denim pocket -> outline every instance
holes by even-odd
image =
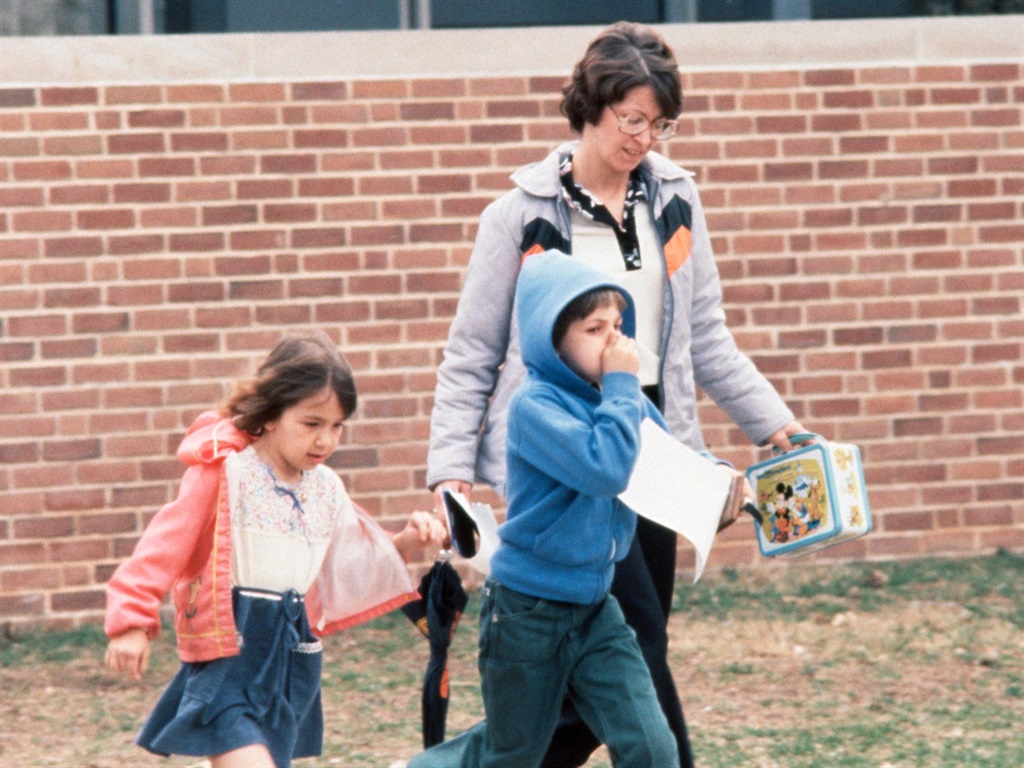
[[[480,644],[481,654],[496,662],[543,662],[556,655],[560,646],[563,632],[558,606],[544,599],[524,594],[498,585],[488,614],[482,618]]]
[[[299,643],[289,654],[288,700],[300,723],[309,709],[316,700],[317,694],[320,690],[323,658],[323,647],[319,641]]]

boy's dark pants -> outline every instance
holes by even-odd
[[[611,592],[619,602],[627,622],[635,630],[640,648],[651,674],[662,709],[675,736],[679,750],[681,768],[693,768],[693,759],[681,705],[667,660],[667,624],[674,588],[677,537],[675,532],[643,518],[638,518],[637,532],[627,557],[617,564]],[[541,768],[577,768],[585,764],[600,743],[583,721],[567,699],[564,704],[559,723],[543,762]]]

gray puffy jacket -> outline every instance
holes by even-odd
[[[514,289],[522,259],[549,248],[571,253],[570,213],[561,191],[559,164],[577,145],[572,142],[562,145],[539,162],[522,167],[511,176],[515,187],[488,206],[483,213],[438,376],[433,408],[426,480],[429,488],[444,480],[479,481],[503,491],[505,476],[505,418],[509,398],[525,374],[520,357],[513,306]],[[765,378],[736,346],[721,307],[721,289],[702,207],[692,175],[659,154],[650,152],[641,165],[653,222],[663,251],[666,276],[661,381],[663,416],[675,437],[697,451],[705,448],[697,415],[697,386],[707,393],[756,444],[763,444],[772,434],[794,420],[793,414]]]

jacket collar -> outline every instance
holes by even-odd
[[[561,192],[559,169],[563,160],[574,151],[578,144],[578,140],[564,143],[547,155],[543,160],[524,166],[510,175],[514,184],[528,194],[533,196],[550,198],[559,196]],[[659,182],[672,181],[694,177],[693,173],[680,167],[665,157],[655,152],[649,152],[641,163],[641,168],[645,177]]]
[[[223,417],[215,411],[208,411],[199,415],[188,429],[184,438],[177,451],[178,459],[191,466],[213,464],[223,460],[228,454],[242,450],[253,441],[253,437],[237,429],[230,419]]]

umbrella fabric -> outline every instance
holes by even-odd
[[[447,560],[436,562],[423,578],[419,589],[422,599],[403,606],[402,610],[429,640],[430,656],[424,677],[422,700],[422,726],[424,747],[428,748],[444,741],[449,698],[448,650],[457,625],[469,600],[458,574]]]

